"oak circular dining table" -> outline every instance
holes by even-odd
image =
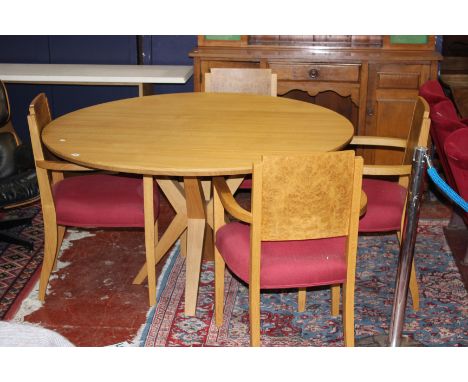
[[[90,168],[143,175],[146,263],[133,282],[142,282],[148,274],[149,297],[151,306],[156,303],[156,286],[155,265],[182,234],[186,233],[186,272],[185,311],[187,315],[195,315],[202,250],[206,223],[212,226],[209,178],[220,175],[231,176],[230,187],[234,191],[242,180],[242,175],[252,173],[252,164],[264,155],[295,155],[338,150],[347,145],[353,136],[354,130],[351,122],[334,111],[306,102],[280,97],[225,93],[177,93],[126,99],[100,104],[75,111],[57,118],[45,127],[42,133],[43,142],[52,153],[64,159]],[[152,201],[154,179],[176,211],[175,217],[159,241],[155,240],[154,214]]]

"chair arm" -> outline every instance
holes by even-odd
[[[235,218],[247,223],[252,223],[252,213],[242,208],[237,202],[233,196],[224,178],[222,177],[213,177],[213,184],[218,194],[222,204],[225,209]]]
[[[371,175],[392,176],[400,176],[409,175],[411,172],[411,165],[364,165],[363,171],[363,175]]]
[[[407,144],[407,140],[399,138],[384,137],[374,136],[354,136],[349,144],[353,145],[374,146],[384,146],[402,148],[406,148]]]
[[[57,171],[94,171],[94,169],[92,169],[78,165],[73,163],[57,161],[45,160],[38,160],[40,161],[36,161],[36,165],[40,168],[48,170]]]

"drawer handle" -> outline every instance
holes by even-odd
[[[319,76],[319,71],[316,69],[311,69],[309,72],[309,77],[312,79],[317,79]]]

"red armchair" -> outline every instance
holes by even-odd
[[[448,136],[445,143],[445,150],[447,157],[448,163],[452,172],[455,183],[459,194],[466,200],[468,200],[468,128],[459,129]],[[468,213],[464,213],[463,217],[466,224],[468,225]]]
[[[451,134],[448,137],[445,143],[445,150],[447,157],[448,163],[452,172],[455,183],[459,194],[466,200],[468,200],[468,128],[464,128],[456,131]],[[465,223],[468,227],[468,213],[465,212],[462,216]],[[464,265],[468,265],[468,247],[463,262]]]
[[[439,160],[449,185],[456,190],[458,190],[453,178],[452,172],[447,160],[447,156],[445,152],[445,143],[447,138],[455,131],[462,128],[467,128],[466,120],[459,120],[457,114],[456,110],[452,102],[447,99],[432,106],[430,115],[431,119],[431,123],[430,134],[438,152]]]

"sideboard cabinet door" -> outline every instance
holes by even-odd
[[[419,87],[430,78],[430,64],[369,64],[369,70],[368,93],[366,109],[366,135],[396,137],[406,139],[411,122]],[[364,160],[368,163],[383,164],[396,164],[401,163],[403,156],[400,150],[376,149],[366,151]]]

